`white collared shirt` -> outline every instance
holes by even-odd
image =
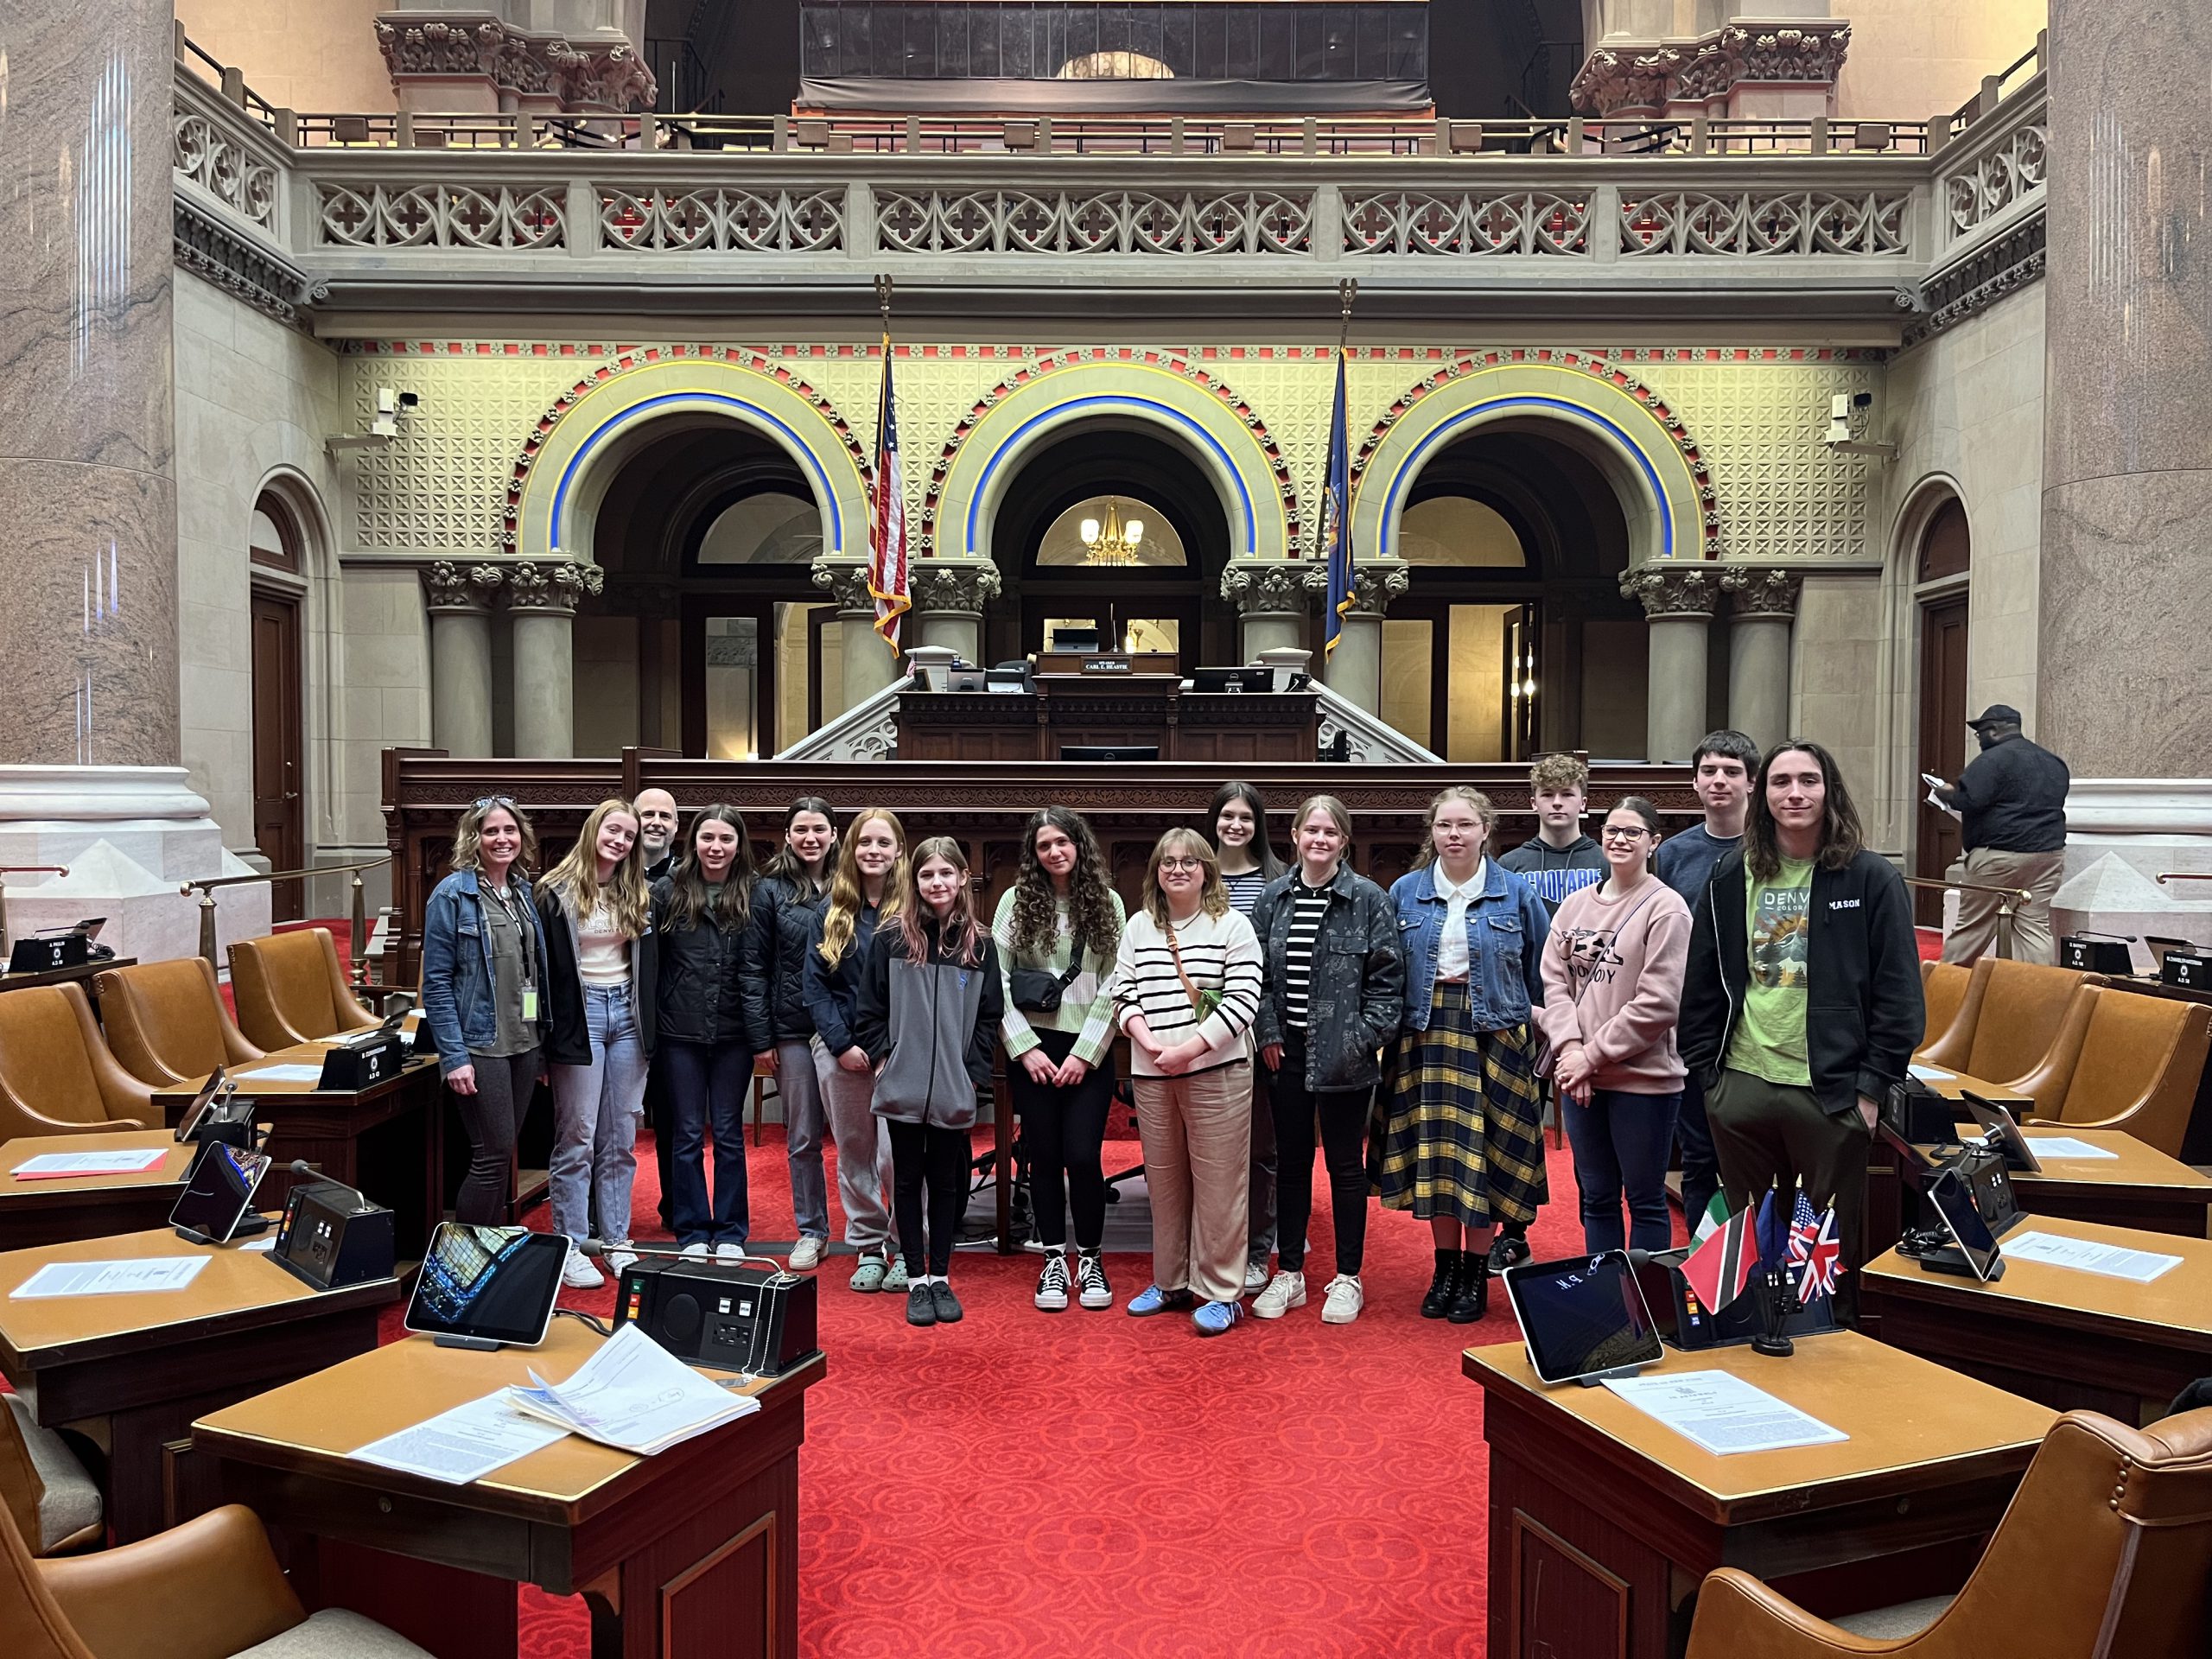
[[[1481,895],[1486,881],[1486,861],[1480,858],[1467,881],[1455,886],[1444,876],[1440,865],[1434,867],[1434,886],[1437,895],[1446,901],[1447,908],[1436,957],[1436,976],[1440,980],[1465,979],[1470,972],[1470,948],[1465,916],[1470,905]]]

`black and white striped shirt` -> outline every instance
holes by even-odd
[[[1183,971],[1199,991],[1219,990],[1219,1002],[1202,1021],[1184,984],[1164,932],[1146,911],[1130,916],[1122,933],[1113,984],[1117,1020],[1123,1030],[1140,1014],[1158,1043],[1172,1046],[1200,1033],[1209,1048],[1189,1069],[1195,1072],[1249,1058],[1247,1034],[1258,1013],[1261,994],[1261,950],[1249,919],[1233,910],[1220,918],[1200,915],[1175,929]],[[1160,1076],[1143,1047],[1132,1045],[1132,1070],[1136,1077]]]
[[[1289,887],[1292,912],[1285,943],[1284,1020],[1287,1026],[1301,1030],[1306,1027],[1314,949],[1329,902],[1328,889],[1307,887],[1301,877],[1293,876]]]
[[[1224,874],[1222,879],[1232,908],[1249,918],[1267,883],[1267,878],[1260,870],[1254,870],[1236,874]]]

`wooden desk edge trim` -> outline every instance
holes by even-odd
[[[1925,1302],[1937,1306],[1982,1310],[2010,1309],[2022,1311],[2044,1322],[2088,1335],[2156,1338],[2165,1345],[2196,1349],[2212,1355],[2212,1327],[2177,1325],[2159,1320],[2010,1294],[1948,1275],[1916,1274],[1893,1269],[1878,1274],[1870,1263],[1861,1281],[1866,1293],[1897,1300]]]
[[[305,1294],[238,1308],[134,1326],[126,1331],[92,1338],[73,1339],[35,1348],[19,1348],[0,1331],[0,1356],[29,1370],[114,1357],[118,1344],[130,1344],[153,1334],[197,1323],[206,1326],[194,1339],[217,1338],[281,1321],[272,1315],[313,1303],[333,1313],[399,1300],[402,1282],[395,1276],[329,1290],[316,1290],[298,1280],[289,1281]]]

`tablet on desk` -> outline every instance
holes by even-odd
[[[1982,1215],[1965,1179],[1955,1167],[1942,1170],[1929,1185],[1927,1195],[1944,1229],[1961,1252],[1977,1280],[1986,1283],[1997,1273],[1999,1256],[1998,1240]]]
[[[528,1229],[441,1222],[431,1240],[403,1323],[408,1332],[432,1335],[448,1345],[484,1347],[539,1345],[549,1329],[571,1241],[563,1235],[536,1233]]]
[[[170,1226],[216,1243],[230,1241],[251,1208],[254,1196],[272,1160],[267,1154],[245,1150],[219,1141],[203,1141],[188,1174],[186,1187],[169,1215]]]
[[[175,1133],[175,1140],[180,1143],[189,1141],[199,1127],[203,1117],[218,1099],[227,1093],[226,1070],[219,1065],[209,1076],[198,1094],[181,1117]]]
[[[2008,1166],[2026,1173],[2042,1173],[2042,1165],[2011,1114],[2000,1105],[1978,1095],[1967,1091],[1961,1096],[1974,1120],[1985,1130],[1985,1144],[2001,1154]]]
[[[1662,1358],[1661,1338],[1626,1251],[1617,1249],[1546,1262],[1528,1262],[1506,1269],[1503,1275],[1508,1297],[1522,1329],[1531,1364],[1540,1380],[1548,1384],[1627,1373]]]

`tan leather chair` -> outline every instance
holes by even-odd
[[[245,1039],[221,1002],[213,967],[201,957],[193,957],[105,971],[94,980],[94,994],[100,1003],[103,1024],[115,1056],[130,1074],[157,1087],[203,1078],[219,1065],[237,1065],[262,1057],[264,1051]]]
[[[2020,1086],[2035,1102],[2033,1121],[2072,1127],[2120,1129],[2173,1158],[2180,1155],[2212,1038],[2212,1008],[2107,987],[2083,987],[2077,995],[2079,1032],[2074,1007],[2052,1056]]]
[[[2079,985],[2105,983],[2103,978],[2066,969],[1986,957],[1975,963],[1959,1013],[1941,1039],[1925,1046],[1918,1056],[1925,1063],[2012,1088],[2041,1065],[2060,1033],[2069,1003]]]
[[[2052,1426],[1965,1588],[1956,1596],[1829,1622],[1811,1616],[1741,1570],[1724,1567],[1707,1576],[1699,1595],[1687,1659],[1823,1659],[1874,1654],[1915,1659],[2202,1659],[2208,1649],[2208,1586],[2212,1584],[2212,1410],[2200,1410],[2138,1431],[2093,1413],[2069,1412]]]
[[[1965,965],[1924,960],[1922,964],[1924,1007],[1923,1045],[1920,1053],[1942,1039],[1959,1013],[1972,979],[1972,969]]]
[[[267,1051],[378,1023],[378,1017],[357,1000],[341,969],[330,931],[318,927],[234,942],[231,948],[232,987],[239,1028],[247,1040]]]
[[[28,988],[0,995],[0,1139],[157,1126],[162,1116],[152,1105],[150,1088],[127,1072],[107,1046],[79,985],[66,983]]]
[[[426,1651],[357,1613],[330,1609],[308,1616],[270,1551],[264,1527],[251,1510],[233,1504],[213,1510],[149,1540],[82,1557],[34,1561],[11,1517],[0,1522],[0,1651],[11,1659],[429,1659]]]
[[[19,1395],[10,1394],[0,1414],[0,1502],[34,1553],[41,1556],[97,1547],[106,1535],[99,1488],[57,1431],[37,1424],[28,1404]]]

